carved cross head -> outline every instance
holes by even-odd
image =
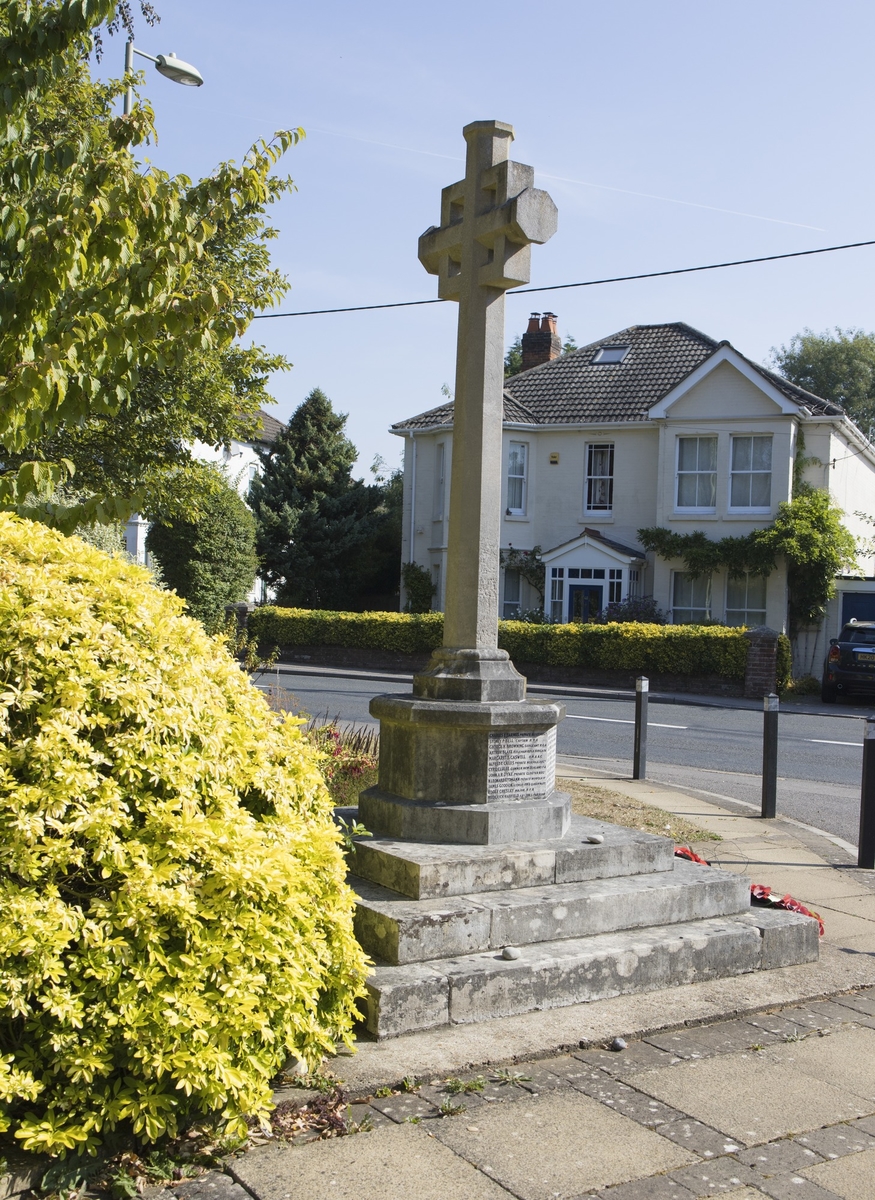
[[[433,226],[419,238],[419,259],[429,273],[438,275],[438,294],[442,299],[460,300],[464,288],[479,286],[503,291],[530,282],[530,245],[544,243],[557,231],[558,209],[547,192],[534,188],[534,168],[508,160],[509,142],[514,138],[512,126],[497,121],[481,121],[467,125],[463,131],[467,144],[466,177],[442,190],[441,227]]]

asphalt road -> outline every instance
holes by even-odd
[[[869,703],[782,710],[779,718],[778,811],[856,846],[858,836],[863,730],[866,717],[875,713]],[[651,699],[648,726],[647,777],[694,793],[760,809],[763,711],[684,702],[661,703]],[[634,706],[632,699],[603,696],[570,696],[557,689],[554,696],[565,703],[568,715],[558,730],[558,755],[583,759],[595,773],[627,775],[631,773]],[[402,693],[410,690],[409,682],[325,674],[303,674],[280,667],[270,680],[293,694],[295,708],[353,723],[373,723],[368,710],[369,699],[377,693]],[[551,690],[539,685],[532,697],[548,698]]]

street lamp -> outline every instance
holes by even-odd
[[[157,71],[173,81],[183,85],[200,87],[204,82],[202,76],[194,66],[177,58],[174,53],[153,57],[136,48],[130,39],[126,44],[125,59],[125,74],[133,72],[135,54],[155,63]],[[133,92],[131,87],[126,90],[124,105],[124,115],[130,115],[133,99]]]

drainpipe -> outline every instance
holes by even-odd
[[[411,433],[412,453],[411,491],[410,526],[409,561],[414,563],[415,533],[416,482],[417,449],[415,435]]]

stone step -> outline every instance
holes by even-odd
[[[733,917],[715,918],[545,943],[524,949],[519,960],[506,961],[496,953],[483,953],[400,966],[379,966],[369,978],[363,1016],[368,1032],[380,1039],[440,1026],[471,1023],[493,1018],[708,980],[816,960],[818,955],[818,925],[813,919],[781,910],[753,909]]]
[[[486,845],[403,842],[381,837],[357,839],[350,871],[357,876],[417,900],[462,895],[672,870],[674,862],[672,843],[667,839],[575,814],[566,836],[552,841]],[[586,841],[589,836],[604,838],[599,845]]]
[[[355,917],[356,938],[368,953],[387,964],[399,965],[536,943],[576,938],[657,924],[664,925],[745,912],[750,906],[749,881],[740,875],[675,859],[673,870],[628,876],[415,901],[355,877],[349,881],[359,896]]]

